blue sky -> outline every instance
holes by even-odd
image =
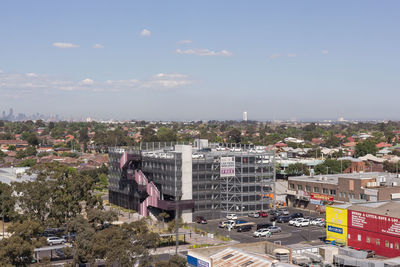
[[[400,40],[400,18],[398,14],[400,2],[396,1],[169,1],[6,1],[1,2],[0,15],[0,111],[13,107],[16,112],[59,114],[64,116],[127,119],[187,120],[212,119],[240,119],[243,111],[247,111],[249,119],[263,120],[280,119],[324,119],[341,117],[359,119],[399,119],[397,104],[400,95],[399,54]]]

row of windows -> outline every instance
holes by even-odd
[[[396,243],[394,244],[387,240],[385,240],[384,244],[386,248],[390,248],[391,249],[396,248],[394,249],[399,250],[400,248],[399,243]],[[381,240],[378,238],[375,239],[375,244],[378,246],[382,245],[381,244]],[[362,237],[361,234],[358,234],[357,236],[357,240],[361,242],[362,241]],[[366,239],[366,243],[371,243],[371,238],[367,236]],[[349,233],[348,235],[349,239],[351,237]]]
[[[321,189],[320,187],[316,187],[310,188],[312,187],[310,186],[305,186],[304,189],[307,192],[311,192],[311,188],[315,194],[316,193],[321,193]],[[322,188],[322,192],[323,194],[336,195],[336,190],[332,189]],[[299,185],[301,184],[297,185],[297,190],[303,190],[303,185]],[[295,184],[291,184],[290,183],[289,188],[295,190]]]

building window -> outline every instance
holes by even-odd
[[[315,193],[319,193],[320,191],[319,187],[314,187],[313,189]]]
[[[370,243],[370,237],[367,237],[366,240],[367,243]]]
[[[306,192],[310,192],[311,191],[311,187],[310,186],[306,186],[305,189]]]
[[[331,189],[330,191],[330,195],[336,195],[336,190]]]
[[[395,249],[398,250],[399,250],[399,243],[395,243]]]
[[[361,239],[361,235],[359,234],[358,234],[357,239],[359,241],[363,240]]]
[[[298,186],[298,190],[302,190],[303,189],[302,185],[298,185],[297,188]]]
[[[323,188],[323,194],[328,194],[329,192],[329,190],[325,188]]]
[[[376,245],[378,245],[379,247],[380,243],[380,239],[376,239]]]
[[[294,189],[295,187],[295,185],[294,184],[290,184],[290,189]]]
[[[385,247],[389,248],[389,241],[386,240],[385,243]]]
[[[360,194],[360,199],[367,200],[367,195],[365,194]]]

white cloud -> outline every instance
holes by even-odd
[[[134,79],[95,81],[93,79],[87,78],[80,81],[76,81],[63,79],[58,79],[54,77],[43,75],[38,75],[34,76],[25,74],[2,73],[0,76],[0,95],[15,94],[21,97],[29,97],[36,94],[56,93],[62,91],[67,91],[71,92],[76,91],[101,92],[118,92],[136,90],[154,90],[158,91],[178,89],[195,83],[187,75],[178,73],[159,73],[142,80]]]
[[[328,54],[330,52],[327,50],[322,50],[322,54]]]
[[[191,40],[181,40],[176,43],[178,44],[190,44],[194,42]]]
[[[171,74],[165,73],[160,73],[155,75],[152,77],[157,78],[186,78],[187,76],[187,75],[176,73]]]
[[[70,43],[58,42],[54,42],[53,45],[54,47],[61,48],[78,48],[81,46],[74,44]]]
[[[282,55],[278,54],[274,54],[268,57],[271,59],[275,59],[280,57]]]
[[[291,57],[295,57],[298,56],[294,53],[290,53],[286,56]]]
[[[96,43],[98,44],[94,44],[93,47],[93,48],[98,49],[104,48],[104,45],[100,44]]]
[[[147,30],[148,29],[143,29],[140,33],[141,36],[147,37],[151,36],[151,31]]]
[[[38,77],[38,75],[34,73],[26,73],[25,75],[28,77]]]
[[[3,73],[3,70],[0,70],[0,73]]]
[[[80,82],[80,84],[85,85],[93,85],[94,84],[94,80],[90,79],[91,78],[87,78],[85,79]]]
[[[224,50],[218,51],[214,51],[207,49],[202,49],[196,48],[198,49],[188,49],[184,50],[180,49],[176,49],[175,52],[178,54],[194,55],[203,56],[222,56],[229,57],[233,55],[230,51]]]

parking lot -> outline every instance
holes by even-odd
[[[218,225],[220,221],[226,221],[226,219],[215,220],[211,220],[206,224],[197,224],[197,227],[208,232],[213,233],[217,232],[224,235],[228,236],[234,240],[242,243],[255,242],[263,240],[276,241],[280,241],[282,245],[288,245],[306,241],[319,241],[322,243],[321,239],[325,237],[326,230],[325,227],[315,226],[298,227],[290,226],[286,223],[275,223],[276,226],[280,226],[282,230],[280,233],[276,233],[269,237],[261,237],[257,238],[253,237],[253,232],[256,231],[256,225],[263,223],[273,223],[270,221],[271,215],[267,216],[269,217],[263,218],[240,217],[239,220],[243,220],[256,223],[256,224],[251,231],[245,232],[237,232],[235,228],[230,231],[224,228],[219,228]],[[304,216],[313,218],[320,217],[325,217],[315,214],[311,214],[307,212],[291,209],[289,209],[291,215],[293,212],[302,212]]]

